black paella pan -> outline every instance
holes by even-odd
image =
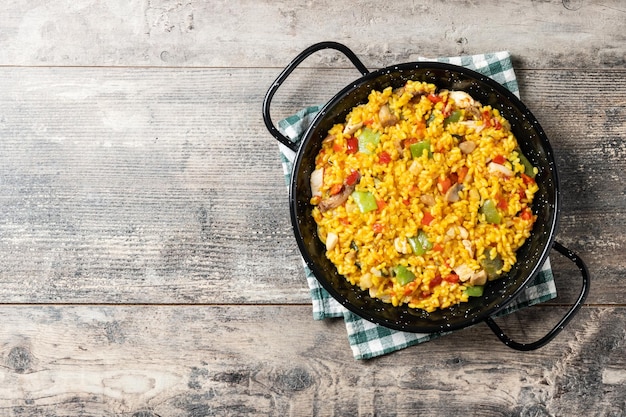
[[[437,62],[414,62],[395,65],[370,72],[350,49],[340,43],[323,42],[311,46],[298,55],[280,74],[267,92],[263,105],[263,117],[269,131],[276,139],[296,153],[291,180],[289,197],[291,218],[296,239],[304,259],[322,286],[347,309],[372,322],[397,330],[421,333],[444,332],[463,328],[484,321],[506,345],[519,350],[537,349],[552,340],[580,308],[589,290],[589,274],[582,259],[555,241],[560,205],[558,177],[552,149],[545,133],[534,116],[516,96],[497,82],[481,74],[463,67]],[[446,309],[429,312],[404,306],[396,307],[369,296],[368,292],[351,285],[325,256],[325,247],[317,237],[317,226],[312,216],[310,176],[315,167],[315,158],[329,129],[337,122],[342,122],[353,107],[366,102],[370,91],[403,86],[409,80],[429,82],[441,89],[465,91],[484,105],[490,105],[509,121],[523,153],[539,171],[535,179],[540,189],[535,195],[532,210],[537,216],[531,235],[517,253],[518,261],[511,270],[501,278],[488,284],[482,297],[471,298],[468,302]],[[278,131],[271,120],[270,105],[276,91],[298,65],[311,54],[324,49],[334,49],[344,54],[363,75],[338,92],[319,112],[299,143],[295,144]],[[573,261],[578,267],[582,276],[582,289],[576,301],[561,320],[543,338],[531,343],[518,343],[508,338],[494,321],[493,316],[506,307],[538,273],[553,248]]]

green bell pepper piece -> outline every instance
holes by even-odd
[[[375,210],[378,208],[375,197],[371,192],[365,191],[355,191],[351,194],[360,211],[364,213]]]
[[[484,286],[480,285],[474,285],[476,286],[467,287],[464,291],[464,293],[471,297],[479,297],[483,295],[484,291]]]
[[[524,173],[530,177],[535,179],[536,174],[533,166],[530,162],[521,152],[522,151],[518,151],[520,161],[524,167],[525,171]]]
[[[429,157],[431,157],[430,145],[430,141],[426,140],[418,142],[417,142],[410,145],[409,147],[412,157],[415,158],[421,157],[424,153],[426,150],[428,158]]]
[[[460,110],[454,110],[448,117],[444,119],[443,125],[444,129],[448,124],[457,122],[461,120],[462,115],[462,111]]]
[[[499,277],[504,264],[502,257],[498,254],[494,259],[490,259],[488,256],[480,262],[481,265],[487,274],[488,280],[493,280]]]
[[[481,213],[485,215],[485,220],[489,223],[496,224],[500,224],[501,220],[501,216],[498,211],[496,205],[493,200],[490,199],[485,201],[480,209]]]
[[[431,112],[430,116],[429,117],[426,122],[426,126],[430,126],[430,124],[434,121],[436,117],[434,112]]]
[[[375,149],[379,143],[381,134],[376,132],[369,128],[362,128],[361,133],[357,136],[358,142],[358,146],[359,152],[370,155],[373,154]]]
[[[416,277],[414,273],[412,272],[406,267],[402,265],[399,265],[394,268],[395,275],[397,280],[401,285],[405,285],[409,283],[414,281]]]
[[[420,230],[417,236],[411,237],[407,239],[412,249],[414,254],[420,256],[425,254],[429,250],[434,246],[430,243],[426,234],[424,231]]]

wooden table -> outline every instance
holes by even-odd
[[[625,282],[626,216],[626,6],[618,0],[432,2],[276,1],[272,2],[171,0],[101,2],[96,0],[28,1],[3,3],[0,26],[0,415],[7,416],[355,416],[474,415],[495,416],[620,416],[626,414],[626,323]],[[276,141],[267,132],[261,118],[262,97],[278,73],[301,50],[322,39],[340,41],[351,47],[370,69],[413,60],[420,56],[446,56],[508,50],[512,53],[522,97],[547,132],[557,157],[563,203],[557,239],[581,255],[593,276],[592,290],[583,309],[556,339],[541,350],[521,354],[502,345],[484,323],[371,361],[353,360],[342,320],[313,321],[307,286],[289,220],[287,194]],[[308,104],[321,104],[359,74],[336,53],[324,52],[309,58],[277,95],[273,116],[277,120]],[[575,298],[581,285],[575,266],[554,253],[552,261],[560,296],[553,301],[497,321],[519,340],[533,340],[551,328]]]

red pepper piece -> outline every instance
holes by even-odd
[[[525,174],[526,173],[521,173],[521,177],[524,183],[528,185],[531,184],[535,183],[535,180],[531,177]]]
[[[427,98],[433,103],[437,103],[443,101],[443,98],[437,95],[430,93],[432,94],[428,94]]]
[[[468,167],[464,166],[463,166],[459,168],[457,172],[458,182],[462,184],[468,172]]]
[[[456,273],[452,273],[447,275],[442,279],[450,283],[458,283],[459,281],[459,277]]]
[[[438,178],[438,188],[442,194],[445,194],[448,190],[451,187],[452,183],[451,179],[447,177],[442,179],[442,177]]]
[[[348,176],[345,181],[346,183],[346,185],[350,186],[354,185],[359,181],[360,177],[360,175],[358,171],[354,170],[352,170],[350,174]]]
[[[335,195],[342,191],[343,187],[343,184],[334,184],[330,189],[329,193],[331,194],[329,195]]]
[[[388,164],[390,161],[391,163],[391,157],[387,152],[383,151],[379,154],[379,163],[384,164]]]
[[[485,126],[486,127],[490,127],[492,126],[490,114],[488,110],[485,110],[482,115],[483,123]]]
[[[353,154],[357,152],[358,150],[358,139],[355,137],[350,137],[347,141],[347,148],[346,153],[349,154]]]
[[[437,274],[429,283],[429,286],[431,289],[437,286],[442,283],[442,279],[441,275]]]
[[[491,160],[494,162],[498,164],[502,165],[506,162],[506,158],[502,155],[497,155]]]

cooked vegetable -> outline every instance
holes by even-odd
[[[520,162],[524,167],[524,174],[534,179],[536,175],[535,170],[533,166],[529,161],[521,152],[522,151],[518,151],[518,155],[520,160]]]
[[[376,148],[380,141],[380,133],[376,132],[369,128],[363,128],[361,132],[358,136],[358,148],[360,152],[367,154],[373,154]]]
[[[480,285],[474,285],[476,286],[471,286],[466,288],[464,291],[469,297],[480,297],[483,295],[484,291],[484,286]]]
[[[374,196],[371,192],[363,191],[353,191],[352,196],[361,213],[365,213],[374,210],[378,209],[377,201]]]
[[[485,200],[480,210],[485,217],[486,222],[496,224],[500,224],[501,220],[501,216],[498,211],[496,205],[493,200],[489,199]]]
[[[497,278],[500,274],[504,265],[503,259],[500,255],[496,255],[492,260],[487,254],[487,257],[480,261],[480,263],[486,273],[488,280],[493,280]]]
[[[444,119],[443,124],[444,128],[448,126],[450,123],[454,123],[460,121],[463,114],[464,113],[460,110],[454,110],[448,117]]]
[[[407,239],[412,249],[413,253],[419,256],[424,255],[427,251],[432,249],[433,245],[429,241],[427,236],[425,232],[420,230],[417,236],[411,237]]]
[[[353,136],[347,139],[347,146],[346,153],[349,154],[353,154],[357,152],[359,148],[358,141],[359,140],[355,137]]]
[[[412,272],[406,267],[402,265],[397,265],[394,269],[395,276],[399,284],[404,285],[409,284],[409,283],[414,281],[416,277],[414,273]]]
[[[416,143],[411,144],[409,147],[411,154],[413,158],[417,158],[423,156],[426,151],[428,157],[432,156],[431,155],[430,146],[431,146],[430,142],[426,140],[422,141],[420,141]]]

